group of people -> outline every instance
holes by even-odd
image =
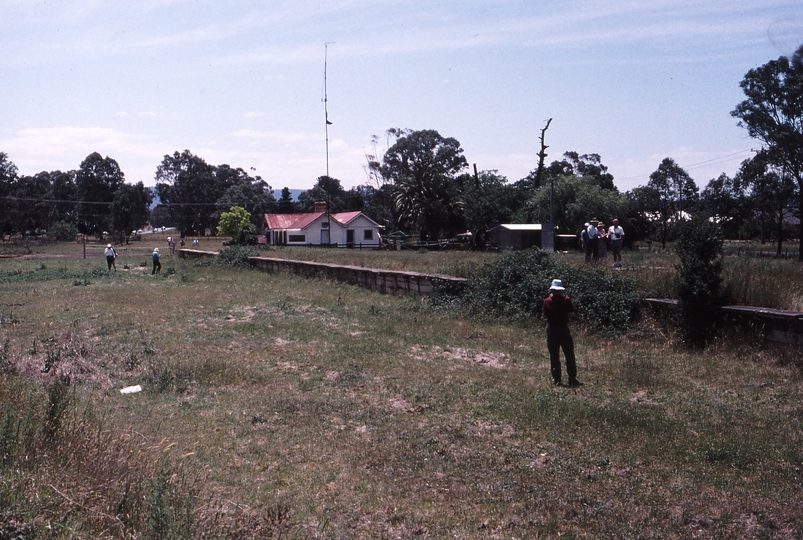
[[[621,256],[624,231],[620,225],[618,219],[614,219],[611,227],[606,230],[605,224],[600,221],[594,220],[585,223],[580,235],[582,245],[585,255],[585,263],[606,263],[609,249],[612,252],[614,261],[613,267],[622,267],[622,258]]]

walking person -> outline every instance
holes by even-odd
[[[614,262],[613,267],[622,267],[622,258],[621,254],[623,241],[623,237],[625,234],[623,228],[619,226],[619,222],[618,219],[614,219],[608,233],[608,238],[610,239]]]
[[[170,255],[173,255],[175,252],[175,243],[172,237],[168,237],[167,239]]]
[[[554,386],[561,386],[562,378],[561,374],[560,351],[562,349],[565,357],[566,369],[568,377],[568,386],[573,388],[583,385],[577,378],[577,371],[573,340],[568,325],[569,318],[574,311],[572,303],[569,297],[565,295],[565,289],[561,279],[554,279],[551,284],[549,296],[544,300],[542,311],[547,321],[546,340],[550,358],[550,369]]]
[[[152,255],[153,267],[152,274],[160,274],[161,270],[161,266],[159,253],[159,249],[158,247],[154,249]]]
[[[108,270],[112,270],[113,267],[116,272],[117,270],[116,265],[116,261],[117,255],[115,250],[111,244],[107,244],[104,252],[108,266]]]

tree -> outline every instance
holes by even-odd
[[[765,145],[770,158],[795,180],[798,186],[798,209],[803,212],[803,45],[790,57],[782,56],[759,67],[749,70],[740,84],[747,98],[736,106],[731,115],[739,120],[738,125],[747,129],[750,136],[761,141]],[[799,261],[803,262],[803,234],[799,242]]]
[[[232,206],[229,211],[221,214],[219,223],[217,227],[217,235],[222,236],[228,236],[240,243],[245,243],[245,236],[253,231],[253,227],[251,224],[251,214],[243,208],[238,206]]]
[[[676,164],[674,160],[668,157],[662,161],[657,170],[650,174],[648,186],[655,190],[658,205],[655,209],[660,225],[662,248],[666,247],[670,222],[675,222],[686,213],[690,213],[696,203],[698,189],[694,181],[683,168]]]
[[[134,185],[124,183],[117,189],[111,206],[112,228],[122,244],[124,238],[127,243],[133,230],[139,229],[147,223],[150,213],[149,207],[153,199],[151,191],[144,186],[141,181]]]
[[[270,186],[259,176],[251,177],[247,174],[240,178],[237,184],[229,186],[217,202],[219,217],[225,209],[237,206],[244,208],[251,216],[252,224],[256,230],[260,230],[264,225],[264,214],[277,212],[278,205]]]
[[[701,194],[701,201],[705,210],[719,225],[725,238],[738,238],[743,224],[752,217],[751,208],[748,204],[747,187],[739,175],[733,178],[724,173],[717,178],[711,180]]]
[[[288,187],[284,187],[282,190],[280,199],[278,201],[278,213],[286,214],[295,213],[296,211],[296,205],[293,199],[291,191]]]
[[[313,212],[315,207],[315,202],[327,202],[330,213],[340,212],[345,210],[345,203],[344,198],[345,192],[339,179],[324,175],[317,178],[315,185],[310,189],[299,194],[298,198],[298,202],[302,212]]]
[[[17,176],[17,167],[8,159],[8,155],[4,152],[0,152],[0,233],[7,233],[13,231],[13,222],[10,211],[12,203],[10,198],[13,185]]]
[[[791,214],[792,202],[796,194],[796,185],[794,181],[784,168],[773,162],[772,156],[766,150],[762,150],[754,158],[743,161],[736,178],[750,188],[749,203],[744,206],[752,209],[760,220],[762,231],[761,239],[763,244],[765,225],[767,224],[776,231],[777,248],[776,255],[780,255],[782,251],[785,218]]]
[[[54,222],[55,204],[53,198],[50,176],[48,172],[42,172],[32,176],[19,176],[13,186],[12,193],[16,199],[10,207],[11,217],[14,223],[14,227],[20,232],[43,230],[47,229]]]
[[[49,172],[52,195],[55,201],[53,220],[56,221],[62,220],[68,222],[75,223],[77,218],[75,214],[76,206],[76,188],[75,179],[78,171],[73,170],[64,172],[58,170]]]
[[[523,197],[517,188],[507,183],[507,178],[498,174],[496,170],[481,171],[477,173],[475,168],[475,175],[464,174],[458,177],[461,187],[465,204],[465,220],[468,230],[472,232],[475,247],[484,248],[485,233],[491,226],[502,223],[510,223],[514,214],[523,203]]]
[[[108,227],[110,220],[110,206],[118,188],[124,181],[124,174],[116,161],[108,156],[104,158],[99,153],[95,152],[83,160],[77,173],[75,180],[78,203],[76,210],[79,222],[79,230],[82,226],[84,233],[94,233],[102,239],[104,229]]]
[[[657,214],[656,210],[660,204],[660,194],[656,188],[649,186],[639,186],[625,193],[625,197],[627,201],[626,221],[627,225],[620,218],[620,224],[626,228],[625,242],[652,238],[660,228],[655,218]]]
[[[544,171],[540,186],[536,182],[537,169],[532,171],[523,180],[535,189],[546,185],[552,180],[571,175],[584,178],[605,189],[616,190],[613,175],[608,172],[608,167],[602,164],[600,155],[595,153],[579,155],[577,151],[568,151],[563,154],[564,159],[552,162]]]
[[[468,166],[459,142],[453,138],[444,138],[436,130],[413,130],[392,129],[387,132],[397,141],[383,155],[382,176],[393,180],[393,199],[399,225],[403,228],[418,228],[422,240],[437,239],[443,230],[451,231],[462,221],[463,201],[454,177]]]
[[[617,191],[603,188],[590,179],[570,175],[554,180],[554,198],[552,202],[554,213],[556,230],[568,233],[577,233],[582,228],[584,223],[594,218],[602,220],[607,224],[611,223],[613,219],[623,215],[627,207],[625,197]],[[535,222],[548,222],[550,215],[550,198],[552,194],[552,189],[549,183],[544,183],[531,199],[528,206]]]
[[[156,190],[161,202],[169,208],[182,237],[193,234],[203,234],[208,227],[211,231],[214,218],[215,202],[220,199],[233,175],[226,169],[216,171],[214,167],[208,164],[201,158],[192,154],[188,149],[180,153],[175,151],[173,155],[165,155],[156,172]]]

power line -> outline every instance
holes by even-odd
[[[741,150],[731,154],[710,159],[692,164],[685,167],[686,170],[697,168],[704,165],[715,162],[729,159],[735,156],[753,152],[753,148],[749,149]],[[636,175],[638,176],[624,177],[618,177],[614,180],[620,181],[633,180],[643,178],[649,178],[649,175]]]

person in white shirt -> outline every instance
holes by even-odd
[[[612,223],[613,223],[608,232],[608,237],[611,241],[611,246],[613,254],[614,263],[613,266],[618,267],[622,267],[622,259],[621,255],[624,232],[623,228],[619,224],[618,219],[614,219]]]
[[[588,237],[585,262],[588,263],[592,261],[596,262],[598,254],[597,248],[598,244],[598,228],[597,230],[598,221],[592,220],[587,230]]]
[[[116,272],[116,259],[117,255],[114,249],[111,244],[107,244],[104,254],[105,254],[108,267],[108,270],[112,270],[113,267]]]

